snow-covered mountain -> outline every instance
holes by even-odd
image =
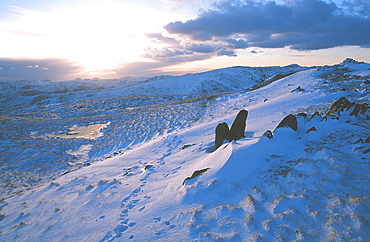
[[[194,74],[189,74],[182,76],[160,76],[149,78],[125,78],[117,80],[104,80],[98,79],[80,80],[57,82],[52,82],[48,80],[38,81],[4,81],[0,82],[0,102],[2,107],[21,105],[41,105],[78,100],[91,100],[129,96],[155,95],[194,94],[215,94],[237,91],[263,85],[278,78],[287,75],[306,69],[297,65],[292,65],[284,67],[232,67]]]
[[[47,97],[37,102],[22,97],[17,101],[9,95],[1,111],[2,195],[0,217],[0,240],[5,241],[366,241],[370,240],[370,179],[369,166],[370,156],[369,109],[370,65],[348,59],[338,65],[308,68],[294,66],[265,68],[263,74],[256,74],[260,68],[237,67],[178,77],[163,77],[134,81],[130,84],[104,84],[104,89],[85,90],[65,101],[52,95],[63,95],[48,90]],[[249,111],[244,139],[225,143],[218,150],[214,149],[215,127],[223,121],[230,125],[241,108]],[[287,127],[274,129],[290,113],[297,122],[297,130]],[[263,134],[271,129],[272,138]],[[23,88],[14,88],[16,93]]]

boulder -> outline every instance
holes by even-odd
[[[275,129],[275,130],[282,127],[288,127],[294,130],[295,131],[296,131],[298,127],[297,124],[297,120],[295,116],[291,114],[290,114],[284,118]]]
[[[246,124],[246,120],[248,115],[248,111],[246,110],[241,110],[237,115],[232,125],[230,130],[230,134],[231,140],[238,140],[242,138],[245,138],[244,131],[245,133]]]
[[[223,143],[225,140],[230,141],[231,141],[229,128],[227,124],[228,123],[222,122],[224,123],[219,123],[216,128],[215,143],[215,147],[216,149],[220,147]]]

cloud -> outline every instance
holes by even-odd
[[[166,68],[172,66],[176,66],[177,64],[190,62],[203,60],[211,58],[216,55],[213,53],[188,53],[190,54],[178,55],[170,55],[166,57],[165,56],[161,57],[156,56],[152,58],[155,61],[147,62],[139,62],[127,63],[116,69],[114,71],[119,77],[130,76],[147,77],[156,75],[171,74],[179,74],[175,72],[167,71]]]
[[[5,80],[38,80],[49,79],[53,81],[58,81],[76,78],[81,72],[82,68],[78,66],[74,63],[70,61],[62,59],[32,59],[10,58],[0,58],[0,79]]]
[[[217,49],[218,48],[209,44],[193,43],[194,44],[190,44],[187,48],[189,48],[187,49],[193,52],[204,53],[212,53],[216,51]]]
[[[230,47],[237,49],[244,49],[250,47],[250,46],[247,41],[246,41],[243,39],[235,39],[231,38],[224,40],[232,45]]]
[[[174,38],[163,36],[162,33],[149,33],[149,34],[144,35],[150,39],[155,40],[157,42],[170,45],[173,46],[177,46],[179,45],[179,41]]]
[[[217,52],[217,56],[224,56],[235,57],[238,55],[234,52],[236,51],[230,50],[220,50]]]
[[[312,50],[323,49],[340,46],[355,45],[367,48],[370,44],[370,31],[369,4],[361,4],[365,1],[359,0],[353,2],[345,1],[343,6],[339,6],[332,2],[327,3],[321,0],[292,0],[280,5],[273,1],[268,2],[236,1],[227,1],[217,4],[215,9],[201,13],[197,18],[185,21],[171,22],[164,27],[171,34],[190,38],[194,41],[208,40],[226,42],[230,44],[229,48],[233,49],[250,47],[273,48],[289,47],[296,50]],[[232,37],[238,35],[238,40]]]

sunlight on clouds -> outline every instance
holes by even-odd
[[[3,56],[43,58],[54,57],[67,58],[74,61],[87,68],[89,72],[99,74],[101,70],[116,68],[120,63],[127,62],[141,61],[145,46],[155,45],[142,34],[155,31],[159,32],[162,26],[174,17],[169,14],[143,6],[115,1],[92,1],[87,4],[61,7],[58,11],[46,12],[35,11],[14,7],[17,14],[9,20],[0,22],[0,30],[3,37],[0,52]]]

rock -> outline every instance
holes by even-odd
[[[312,131],[317,131],[317,130],[314,126],[312,127],[308,130],[307,131],[306,133],[308,133]]]
[[[144,169],[145,170],[149,169],[153,167],[153,165],[149,165],[149,164],[145,166]]]
[[[186,145],[185,145],[182,147],[180,148],[183,150],[196,144],[188,144]]]
[[[231,140],[238,140],[241,138],[245,138],[244,131],[245,133],[246,124],[246,120],[248,115],[248,111],[246,110],[241,110],[237,115],[232,125],[230,130],[230,134]]]
[[[194,171],[191,177],[184,178],[186,179],[184,180],[182,185],[184,185],[186,181],[194,178],[198,176],[199,176],[211,168],[204,168],[206,169],[198,170]]]
[[[302,117],[307,118],[307,114],[305,113],[300,113],[296,115]]]
[[[223,123],[218,124],[216,128],[215,143],[215,147],[216,149],[220,147],[223,143],[225,140],[229,141],[229,142],[233,140],[230,137],[230,133],[229,128],[227,124],[228,123],[223,122]]]
[[[360,138],[360,139],[353,143],[353,144],[364,143],[364,140]]]
[[[301,92],[306,91],[304,89],[299,86],[297,88],[291,91],[291,93],[295,92],[296,91]]]
[[[352,109],[352,112],[348,115],[358,117],[359,114],[364,114],[369,109],[369,105],[366,103],[360,104],[353,102],[348,101],[345,97],[342,97],[333,104],[330,109],[327,113],[326,115],[332,115],[336,114],[340,115],[340,113],[344,111],[348,111]]]
[[[322,117],[322,115],[318,112],[316,111],[309,119],[309,121],[315,120],[316,121],[320,121],[320,122],[327,119],[326,117]]]
[[[344,97],[341,97],[340,99],[333,103],[333,104],[330,109],[327,113],[327,115],[332,115],[336,113],[340,114],[339,113],[345,110],[348,110],[350,107],[355,106]]]
[[[289,127],[295,131],[296,131],[298,127],[297,126],[297,120],[295,116],[291,114],[290,114],[284,118],[275,129],[275,130],[282,127]]]
[[[269,130],[267,130],[263,135],[263,137],[267,137],[268,139],[272,139],[273,137],[273,135],[271,131]]]
[[[344,64],[361,64],[365,62],[362,61],[357,61],[351,58],[347,58],[341,63]]]
[[[369,109],[369,105],[366,103],[362,103],[364,104],[356,104],[353,110],[350,115],[353,116],[359,117],[357,116],[360,114],[364,114]]]
[[[365,143],[370,143],[370,135],[365,141]]]

